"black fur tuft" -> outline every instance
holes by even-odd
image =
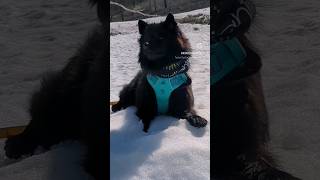
[[[104,0],[89,0],[89,4],[91,4],[91,6],[97,5],[97,11],[98,17],[101,23],[106,26],[107,25],[108,17],[108,1]]]
[[[139,32],[141,35],[144,34],[144,31],[147,25],[147,23],[142,20],[139,20],[138,23]]]

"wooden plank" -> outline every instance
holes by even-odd
[[[12,127],[0,128],[0,139],[2,139],[17,135],[23,132],[26,127],[27,126],[16,126]],[[114,105],[119,102],[117,101],[111,101],[110,104],[110,106]]]
[[[26,127],[27,126],[14,126],[16,127],[12,127],[0,128],[0,139],[6,138],[17,135],[23,132]]]
[[[118,101],[111,101],[110,104],[110,106],[114,105],[118,103]]]

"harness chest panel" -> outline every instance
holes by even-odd
[[[216,83],[233,70],[240,65],[245,62],[246,56],[247,56],[246,52],[237,38],[232,38],[234,39],[227,40],[220,42],[214,43],[211,47],[211,69],[210,84],[212,85]]]
[[[169,78],[164,78],[154,75],[148,74],[147,76],[147,80],[153,89],[155,93],[156,96],[158,113],[163,114],[167,113],[169,104],[170,97],[173,91],[182,85],[187,82],[188,78],[186,74],[185,73],[181,73]]]

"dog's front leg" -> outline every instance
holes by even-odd
[[[192,126],[200,128],[201,127],[205,127],[207,124],[207,120],[198,115],[197,114],[195,110],[193,108],[194,100],[191,88],[191,86],[186,86],[177,89],[173,92],[170,98],[169,112],[169,116],[170,115],[179,119],[186,119]]]
[[[142,121],[143,125],[144,125],[143,130],[144,132],[148,132],[149,126],[150,128],[151,121],[155,118],[156,114],[156,108],[151,101],[150,103],[149,100],[147,100],[139,106],[137,111],[136,114]]]
[[[157,114],[157,106],[156,97],[154,92],[152,88],[147,81],[146,78],[142,78],[137,87],[136,96],[136,102],[137,110],[136,114],[142,121],[144,126],[143,131],[147,132],[150,126],[151,122],[155,117]]]

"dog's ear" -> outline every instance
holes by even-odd
[[[144,21],[143,20],[139,20],[138,22],[139,32],[141,35],[143,34],[145,29],[148,24]]]
[[[167,16],[165,21],[164,22],[164,23],[168,29],[173,30],[176,28],[177,24],[174,18],[174,17],[170,12]]]

